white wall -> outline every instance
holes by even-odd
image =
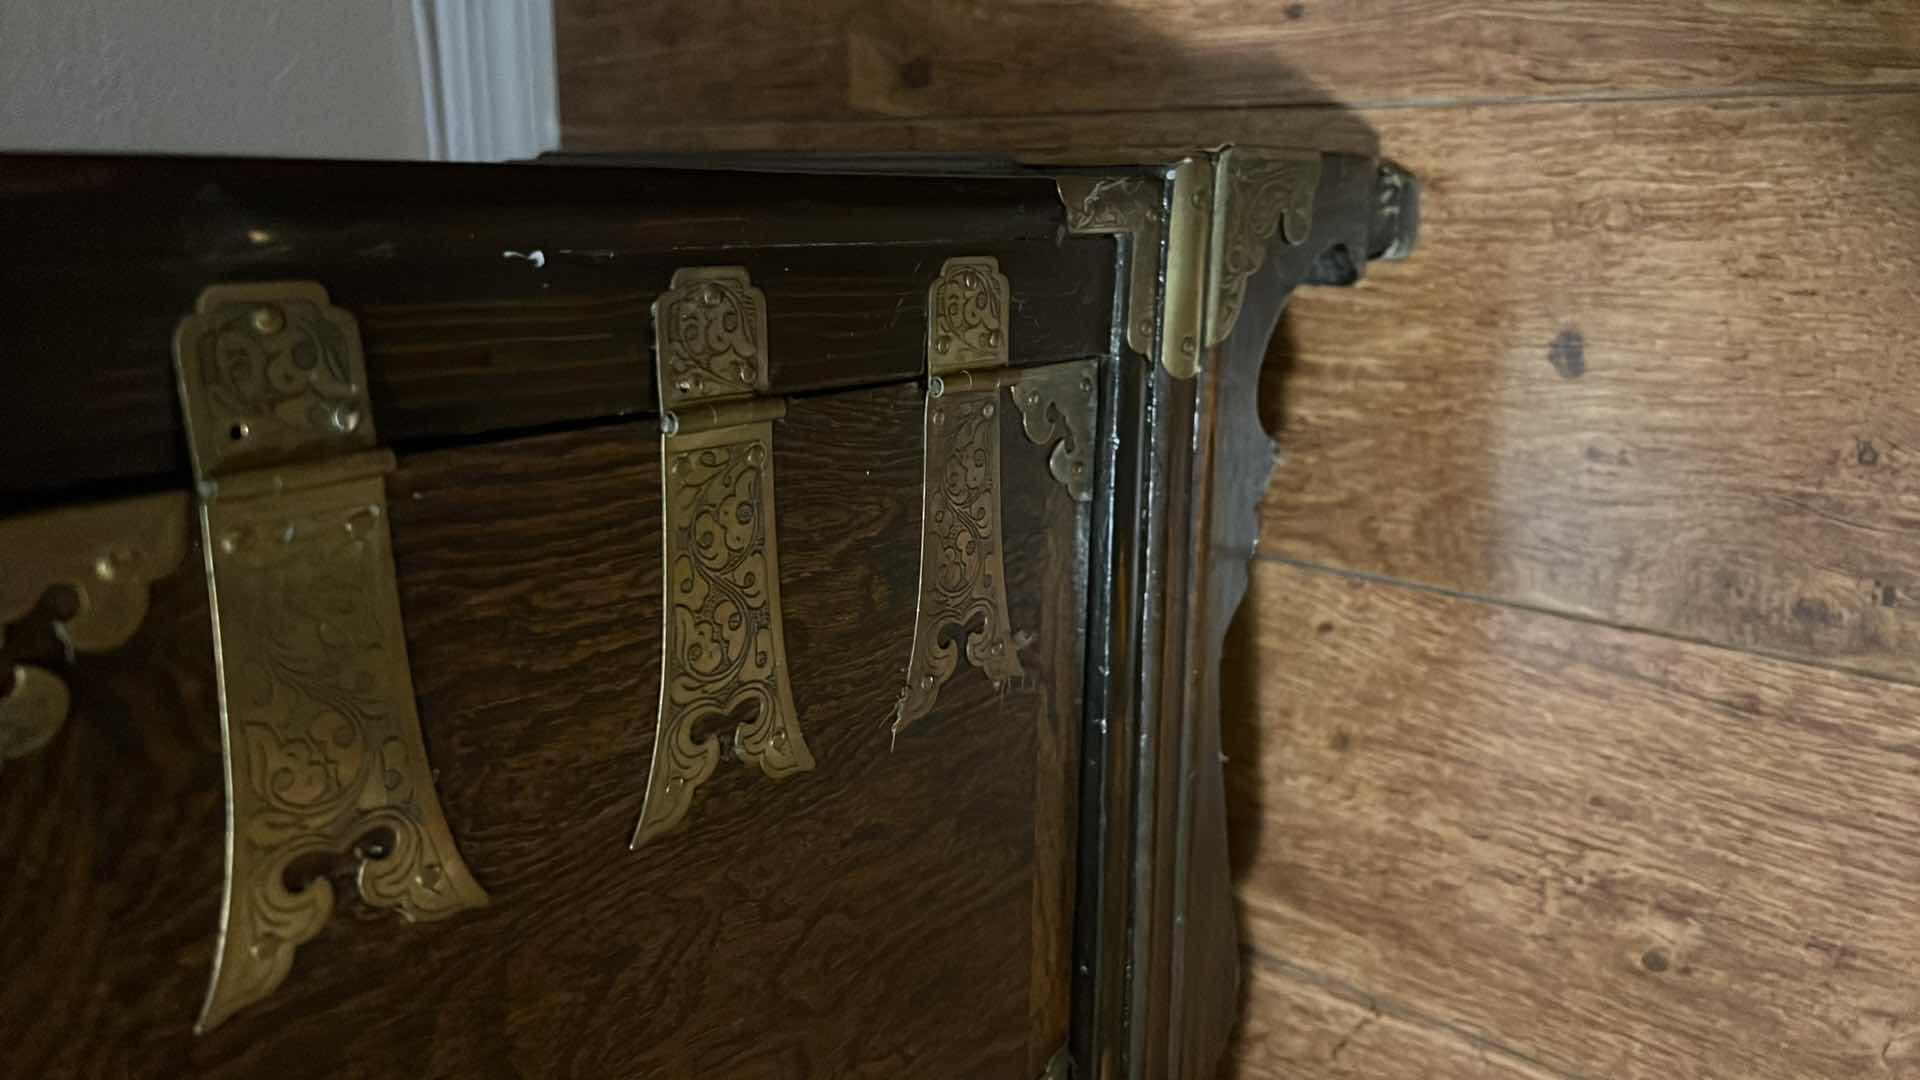
[[[376,158],[423,158],[429,155],[428,129],[413,16],[408,0],[0,0],[0,150],[101,150]]]

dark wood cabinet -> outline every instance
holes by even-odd
[[[1350,284],[1370,259],[1405,254],[1417,214],[1410,180],[1371,159],[1234,149],[1158,166],[1079,167],[933,161],[650,163],[569,161],[490,167],[0,157],[0,221],[17,256],[0,269],[0,648],[15,677],[0,714],[0,1074],[11,1076],[1208,1076],[1233,1020],[1236,956],[1218,762],[1218,647],[1240,593],[1270,452],[1251,403],[1269,332],[1296,284]]]

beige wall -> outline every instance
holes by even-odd
[[[302,3],[267,3],[255,0],[0,0],[0,150],[107,150],[416,159],[428,153],[427,127],[411,8],[404,0],[331,0]]]

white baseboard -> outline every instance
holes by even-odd
[[[411,0],[427,118],[429,153],[433,159],[456,161],[497,161],[532,158],[559,145],[552,0]]]

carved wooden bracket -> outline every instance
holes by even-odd
[[[815,762],[802,734],[788,679],[781,612],[772,437],[773,421],[785,415],[785,401],[757,397],[768,389],[766,301],[741,267],[680,269],[654,307],[659,394],[664,408],[662,446],[665,583],[662,682],[655,745],[633,848],[682,826],[696,790],[713,775],[723,752],[718,736],[694,737],[699,723],[729,716],[742,705],[753,704],[754,718],[732,728],[733,754],[773,779],[813,769]]]
[[[335,876],[349,870],[365,903],[397,910],[411,922],[438,918],[488,903],[455,846],[437,798],[416,711],[391,552],[384,482],[394,457],[376,447],[357,326],[316,283],[208,287],[175,335],[175,363],[201,497],[200,515],[213,613],[228,797],[227,866],[219,947],[197,1030],[203,1032],[270,994],[289,974],[296,949],[319,933],[333,911]]]

